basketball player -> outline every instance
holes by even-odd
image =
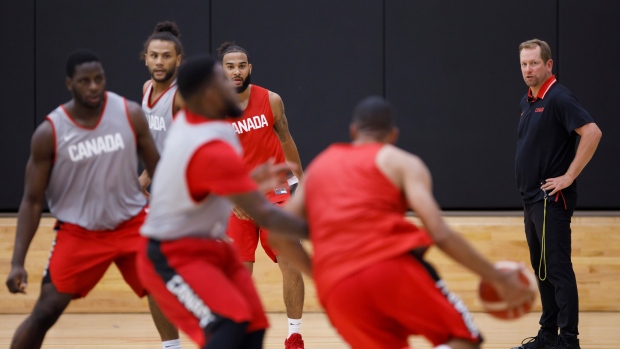
[[[24,267],[25,256],[38,226],[45,196],[51,212],[58,220],[55,229],[57,234],[44,275],[40,295],[31,314],[17,329],[12,340],[11,348],[33,349],[41,346],[46,333],[54,324],[72,299],[86,296],[101,278],[111,263],[115,263],[126,281],[139,297],[147,294],[139,281],[136,271],[135,257],[139,246],[143,243],[138,231],[146,215],[144,209],[147,201],[141,193],[136,172],[139,154],[149,174],[154,171],[159,156],[149,131],[144,114],[138,105],[110,92],[106,92],[104,71],[97,55],[88,50],[80,50],[71,54],[67,61],[67,86],[73,98],[50,113],[33,134],[30,159],[27,164],[24,195],[19,209],[15,244],[11,263],[12,267],[6,282],[11,293],[26,293],[27,273]]]
[[[183,47],[180,41],[180,32],[174,22],[164,21],[157,24],[153,32],[144,44],[143,58],[151,76],[149,80],[144,83],[143,90],[142,109],[146,116],[150,131],[158,151],[161,155],[165,138],[175,115],[183,105],[180,96],[177,92],[176,76],[183,52]],[[166,334],[165,339],[162,344],[164,349],[180,349],[181,347],[178,330],[166,321],[164,315],[157,312],[159,308],[152,303],[153,299],[149,297],[149,305],[153,316],[162,316],[162,321],[155,321],[156,325],[163,324],[162,328],[158,328],[160,334]],[[145,169],[139,179],[145,197],[150,198],[147,188],[151,181]]]
[[[226,227],[232,203],[240,208],[259,224],[268,228],[280,227],[301,234],[307,229],[304,221],[279,209],[268,201],[249,177],[241,156],[242,148],[226,116],[237,116],[242,112],[237,105],[234,90],[218,61],[208,56],[189,58],[179,70],[178,87],[187,106],[178,115],[170,131],[158,170],[153,182],[153,194],[148,217],[140,232],[149,239],[148,245],[139,253],[138,268],[141,278],[168,317],[203,348],[215,349],[222,348],[261,348],[267,321],[249,272],[242,264],[232,245],[226,242]],[[287,167],[284,164],[262,167],[264,175]],[[286,177],[282,176],[278,186],[286,186]]]
[[[172,123],[174,116],[181,108],[183,104],[182,99],[177,92],[177,86],[176,82],[177,70],[180,64],[183,52],[183,47],[179,38],[180,32],[174,22],[165,21],[157,24],[153,32],[144,44],[143,57],[151,77],[143,86],[142,108],[147,118],[150,130],[158,150],[161,155],[166,134]],[[140,182],[147,197],[146,187],[150,184],[150,178],[145,170],[140,177]]]
[[[285,240],[284,236],[299,238],[290,231],[273,229],[271,238],[275,248],[306,273],[313,275],[319,298],[334,326],[352,348],[407,348],[409,335],[418,334],[425,336],[438,349],[480,348],[481,336],[466,307],[458,297],[450,292],[434,270],[422,257],[432,242],[449,256],[496,286],[500,294],[512,305],[534,298],[534,294],[519,282],[517,271],[501,272],[475,251],[463,237],[449,228],[443,220],[431,190],[431,178],[427,168],[419,158],[392,145],[397,138],[397,130],[393,122],[391,106],[381,97],[371,97],[362,101],[355,109],[350,131],[353,140],[352,144],[335,144],[319,155],[308,168],[305,179],[285,209],[307,219],[314,251],[312,267],[307,253],[299,253],[294,240]],[[429,234],[406,220],[403,215],[409,206],[420,217]]]
[[[243,113],[240,117],[232,119],[232,125],[238,135],[244,150],[244,160],[248,168],[252,169],[273,157],[277,163],[288,163],[293,165],[295,177],[288,183],[293,185],[303,174],[299,155],[294,141],[290,134],[282,100],[279,95],[262,87],[250,83],[252,66],[250,63],[247,51],[233,42],[226,42],[219,47],[218,52],[227,76],[233,83],[236,88],[239,105]],[[235,245],[245,266],[252,272],[255,259],[255,252],[259,239],[264,250],[271,259],[279,265],[283,279],[283,298],[287,310],[289,333],[284,345],[288,349],[304,348],[300,330],[304,298],[304,286],[301,273],[280,257],[268,244],[268,232],[253,221],[239,208],[235,206],[230,219],[228,233]],[[281,205],[291,196],[287,188],[279,188],[267,193],[267,197],[271,202]]]

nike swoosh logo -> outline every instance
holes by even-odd
[[[71,140],[75,135],[76,134],[69,134],[71,135],[64,136],[64,140],[67,141]]]

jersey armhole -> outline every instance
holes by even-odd
[[[152,85],[152,81],[150,79],[148,82],[148,86],[147,84],[146,89],[143,90],[143,96],[142,94],[143,99],[143,101],[146,94],[147,96],[147,91],[148,93],[149,89]]]
[[[177,113],[178,115],[178,111],[176,114],[174,111],[175,106],[176,96],[178,92],[178,88],[177,88],[173,96],[171,106],[171,113],[173,122],[176,118]],[[181,110],[180,108],[179,112]]]
[[[57,152],[57,136],[56,129],[54,123],[49,115],[47,115],[45,119],[50,122],[52,129],[53,136],[54,140],[54,153],[52,163],[53,166],[55,163]]]
[[[130,114],[129,112],[126,98],[123,98],[124,105],[126,114],[127,120],[129,124],[131,129],[134,136],[134,140],[136,147],[138,147],[137,136],[133,123],[131,120]]]

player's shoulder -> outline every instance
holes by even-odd
[[[144,113],[141,105],[134,101],[128,99],[124,97],[122,97],[126,106],[127,113],[128,113],[131,118],[137,117],[141,117],[144,118]]]
[[[147,90],[150,86],[152,83],[152,82],[150,79],[146,81],[143,85],[143,95],[145,94]]]
[[[40,135],[49,136],[53,136],[54,131],[54,127],[52,119],[48,114],[43,122],[40,123],[36,128],[33,134],[33,138],[36,136]]]
[[[268,92],[268,96],[269,102],[272,108],[272,110],[278,110],[283,109],[283,102],[281,96],[277,93],[273,91],[267,90]]]
[[[31,152],[39,152],[43,149],[54,149],[54,145],[56,137],[56,132],[51,118],[47,117],[42,123],[38,125],[33,134],[31,138]]]
[[[376,162],[380,167],[393,168],[397,168],[403,170],[420,170],[424,171],[427,168],[423,160],[417,155],[391,144],[386,144],[377,152]]]
[[[402,159],[406,159],[409,161],[420,163],[424,161],[417,155],[391,144],[385,144],[379,151],[380,154],[385,154],[386,157]]]

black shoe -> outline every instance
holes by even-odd
[[[558,336],[540,329],[537,336],[533,337],[529,337],[523,340],[521,346],[514,347],[511,349],[550,349],[555,348],[554,346],[558,341]],[[562,348],[561,346],[557,348]]]
[[[580,349],[579,340],[579,339],[573,336],[568,336],[560,335],[557,339],[556,343],[550,348],[553,349]]]

